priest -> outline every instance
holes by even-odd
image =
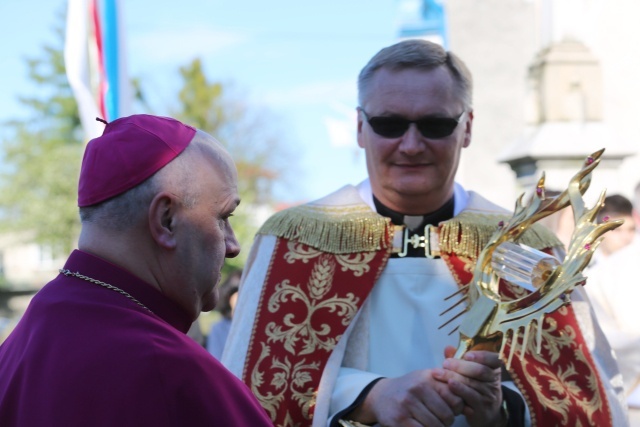
[[[467,190],[454,181],[463,149],[470,146],[474,116],[471,74],[462,61],[435,43],[415,39],[400,42],[379,51],[361,71],[358,82],[357,139],[366,156],[368,179],[356,186],[348,185],[317,201],[276,213],[261,229],[249,257],[223,362],[249,385],[277,426],[342,426],[353,424],[396,426],[540,426],[575,425],[622,426],[627,424],[621,402],[621,383],[611,351],[579,289],[572,298],[574,302],[546,318],[541,355],[531,348],[505,370],[497,352],[474,349],[460,359],[452,357],[458,334],[449,334],[456,321],[444,328],[438,327],[459,313],[464,319],[463,306],[440,316],[452,304],[444,299],[469,284],[479,252],[508,213],[478,194]],[[522,243],[544,250],[557,250],[561,243],[546,229],[534,227],[522,235]],[[505,300],[528,292],[503,282],[500,291]]]

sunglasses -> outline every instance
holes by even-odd
[[[445,117],[427,117],[416,120],[410,120],[405,118],[392,116],[382,116],[370,117],[362,108],[358,106],[358,110],[362,112],[365,118],[375,133],[385,138],[398,138],[405,134],[411,124],[415,123],[419,131],[425,138],[434,139],[440,139],[450,136],[454,131],[466,111],[463,111],[457,118]]]

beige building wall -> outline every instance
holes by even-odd
[[[463,58],[474,75],[474,106],[475,114],[472,145],[464,153],[457,179],[470,189],[481,192],[508,209],[512,209],[515,198],[522,192],[515,182],[515,175],[507,165],[498,163],[500,156],[508,146],[523,137],[531,111],[531,101],[528,71],[540,49],[565,37],[579,37],[600,61],[602,73],[602,112],[604,125],[612,131],[610,136],[595,135],[592,144],[609,149],[623,144],[636,152],[640,146],[638,139],[640,87],[640,60],[638,42],[640,30],[633,22],[640,14],[640,2],[629,0],[606,1],[602,0],[565,0],[561,2],[550,0],[446,0],[449,36],[449,48]],[[608,187],[608,194],[621,193],[630,197],[636,183],[640,181],[640,159],[637,155],[606,171],[604,163],[596,172],[590,193]],[[590,152],[583,139],[570,136],[557,147],[559,151],[576,150],[586,157]],[[571,172],[547,169],[547,182],[555,186],[566,181]],[[559,166],[548,162],[543,167],[552,168]],[[558,98],[557,103],[567,102]]]
[[[640,3],[636,0],[616,0],[607,2],[598,0],[597,20],[598,24],[594,31],[593,50],[602,60],[605,120],[636,153],[640,150],[640,42],[640,28],[637,21],[640,16]],[[633,197],[633,189],[640,180],[640,155],[637,154],[623,162],[619,172],[619,183],[608,190],[608,194],[620,193],[630,198]]]
[[[457,179],[469,189],[480,192],[505,208],[512,209],[516,194],[515,176],[508,165],[498,163],[497,158],[507,145],[519,137],[525,124],[525,109],[527,68],[535,52],[534,7],[532,2],[517,0],[446,0],[448,23],[449,49],[456,53],[466,62],[474,77],[474,122],[472,143],[464,152]]]

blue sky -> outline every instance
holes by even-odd
[[[366,176],[364,153],[356,146],[355,135],[356,80],[360,68],[380,49],[396,41],[399,0],[326,0],[319,2],[288,0],[269,2],[254,0],[192,0],[172,1],[126,0],[122,2],[129,74],[141,79],[155,113],[168,114],[174,104],[180,81],[178,69],[196,57],[201,58],[209,79],[230,82],[244,93],[251,104],[268,109],[277,119],[277,125],[297,167],[289,187],[278,190],[279,199],[292,202],[317,198],[347,183],[357,183]],[[0,121],[21,116],[16,97],[35,93],[26,76],[27,70],[24,58],[41,56],[43,44],[53,38],[53,30],[65,8],[65,0],[35,0],[18,1],[0,0],[0,61]]]

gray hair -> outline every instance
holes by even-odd
[[[92,223],[113,231],[122,231],[126,230],[143,220],[146,216],[149,205],[158,192],[169,189],[178,192],[183,204],[188,208],[195,206],[198,200],[197,186],[192,183],[199,178],[193,176],[193,162],[195,158],[202,156],[202,150],[207,147],[215,148],[216,153],[220,147],[214,139],[205,133],[198,130],[189,144],[178,156],[150,177],[135,187],[119,195],[98,204],[80,208],[79,212],[82,223]]]
[[[361,71],[358,78],[358,101],[362,107],[369,93],[370,85],[372,78],[378,70],[383,68],[393,71],[408,69],[419,69],[428,71],[444,65],[451,74],[455,83],[456,96],[463,102],[465,110],[470,110],[472,106],[472,91],[473,87],[471,74],[465,63],[454,54],[446,51],[438,44],[420,39],[412,39],[403,41],[382,49],[373,57]]]

